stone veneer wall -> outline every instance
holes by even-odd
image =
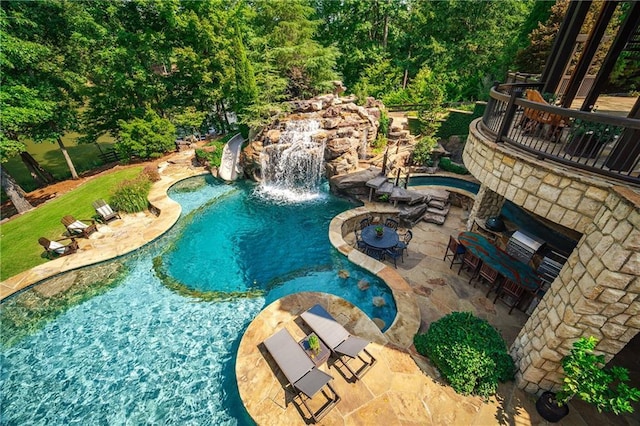
[[[505,198],[497,193],[490,190],[485,185],[481,185],[479,190],[475,197],[475,201],[471,209],[467,225],[467,231],[472,229],[475,218],[481,218],[481,219],[498,216],[504,204]]]
[[[572,173],[565,167],[549,162],[543,163],[506,145],[493,143],[479,131],[477,119],[470,125],[470,134],[463,153],[464,163],[473,175],[491,190],[532,212],[583,234],[575,250],[519,334],[510,350],[518,368],[517,383],[519,387],[534,393],[558,388],[562,379],[561,359],[570,349],[577,337],[593,335],[600,340],[597,349],[609,360],[625,346],[640,330],[640,220],[640,193],[626,187],[616,186],[596,178],[590,179],[581,172]]]

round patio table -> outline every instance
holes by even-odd
[[[380,225],[370,225],[362,229],[361,236],[363,242],[369,246],[379,249],[388,249],[396,246],[399,241],[399,237],[397,233],[394,229]],[[377,236],[376,227],[383,226],[383,232],[382,236]]]

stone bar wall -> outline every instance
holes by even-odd
[[[518,385],[531,393],[557,388],[563,378],[560,360],[570,351],[573,341],[583,336],[594,336],[600,341],[596,349],[605,355],[607,362],[626,345],[640,330],[640,223],[640,208],[618,194],[612,193],[568,260],[566,265],[518,336],[511,349],[512,356],[519,360]]]
[[[471,230],[475,219],[478,218],[485,219],[491,217],[498,216],[504,204],[505,198],[497,193],[490,190],[486,185],[482,184],[475,198],[475,201],[470,212],[467,224],[467,230]]]
[[[597,349],[609,360],[625,346],[640,330],[640,192],[601,179],[551,162],[541,163],[534,158],[507,145],[494,143],[478,129],[479,119],[470,124],[470,134],[463,153],[464,163],[473,175],[491,190],[532,212],[564,226],[583,233],[579,243],[512,345],[511,352],[518,368],[517,383],[519,387],[533,393],[555,389],[561,384],[562,376],[561,360],[579,337],[593,335],[600,340]]]

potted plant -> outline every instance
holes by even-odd
[[[569,142],[564,151],[573,156],[578,156],[592,158],[596,157],[602,145],[613,140],[613,138],[620,134],[620,128],[609,124],[593,122],[579,119],[576,119],[572,124],[569,134]]]
[[[626,385],[629,380],[628,370],[622,367],[614,366],[606,369],[604,355],[596,355],[592,353],[598,341],[592,336],[588,338],[581,338],[575,342],[569,354],[563,358],[562,363],[565,374],[561,390],[556,395],[552,392],[544,392],[536,402],[536,408],[542,417],[551,422],[557,422],[569,413],[567,403],[576,396],[588,403],[595,405],[599,412],[605,411],[617,414],[634,412],[630,402],[640,400],[640,390]]]
[[[314,356],[318,354],[320,350],[320,346],[319,339],[315,334],[311,334],[308,338],[308,342],[309,348],[312,352],[312,356]]]
[[[373,229],[375,229],[376,234],[378,237],[382,237],[383,235],[384,230],[383,226],[377,226]]]

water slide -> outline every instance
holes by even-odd
[[[238,165],[238,163],[242,146],[245,140],[240,133],[239,133],[234,136],[225,144],[222,155],[221,164],[218,173],[218,177],[227,181],[232,181],[236,180],[240,171]]]

